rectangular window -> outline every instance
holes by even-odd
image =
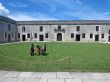
[[[61,25],[58,25],[58,30],[61,30]]]
[[[34,34],[34,38],[37,38],[37,34],[38,33]]]
[[[99,31],[99,26],[96,26],[96,31]]]
[[[110,31],[109,29],[109,33],[110,35]]]
[[[46,33],[45,36],[45,38],[48,38],[48,33]]]
[[[25,32],[25,26],[22,27],[22,32]]]
[[[85,34],[83,32],[82,37],[83,38],[85,38]]]
[[[93,34],[90,34],[90,38],[93,38]]]
[[[20,38],[20,34],[18,34],[18,38]]]
[[[8,25],[8,31],[12,30],[11,29],[11,25],[9,23]]]
[[[28,32],[27,37],[28,38],[30,38],[30,34]]]
[[[101,34],[101,38],[104,38],[104,34]]]
[[[43,30],[43,26],[40,26],[40,32],[44,31]]]
[[[74,33],[71,33],[71,38],[74,38]]]
[[[76,30],[79,31],[80,31],[80,26],[77,26]]]

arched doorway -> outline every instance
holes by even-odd
[[[57,41],[62,41],[62,35],[63,34],[59,33],[57,35]]]

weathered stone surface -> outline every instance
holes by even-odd
[[[109,80],[100,80],[100,82],[110,82],[110,78]]]
[[[24,82],[22,81],[26,78],[21,78],[17,77],[17,80],[14,82]]]
[[[88,79],[89,76],[91,76],[87,73],[81,73],[73,72],[72,74],[72,78],[77,79],[81,78],[82,79]]]
[[[12,72],[8,72],[1,77],[13,77],[11,78],[16,77],[20,74],[20,72],[16,72],[10,71]]]
[[[32,73],[31,78],[35,78],[39,79],[43,76],[43,72],[34,72],[36,73]]]
[[[86,79],[88,80],[84,80],[81,82],[100,82],[97,78],[97,80]]]
[[[48,79],[48,82],[64,82],[64,79]]]
[[[71,73],[67,72],[57,72],[57,78],[60,78],[58,79],[63,78],[69,79],[67,78],[72,78],[71,75]]]
[[[1,77],[7,73],[7,71],[0,71],[0,77]]]
[[[39,82],[48,82],[48,80],[46,79],[40,79]]]
[[[103,79],[103,77],[99,74],[101,73],[92,73],[92,74],[95,80],[96,79]]]
[[[5,78],[2,80],[0,82],[16,82],[17,80],[17,78],[13,78],[9,77],[11,78],[8,77],[6,78]]]
[[[110,73],[100,73],[100,74],[103,78],[104,79],[109,79],[110,81]]]
[[[0,82],[110,82],[110,73],[82,73],[78,72],[80,73],[74,72],[70,72],[72,73],[66,72],[22,72],[6,71],[0,71],[0,76],[1,74],[0,78]]]
[[[39,82],[39,79],[31,78],[26,78],[22,81],[25,82]]]
[[[46,72],[45,74],[44,72],[41,78],[46,78],[47,79],[52,78],[56,78],[56,72]]]
[[[80,79],[66,79],[66,82],[82,82],[82,80]]]
[[[28,78],[31,77],[31,76],[33,72],[21,72],[18,77],[24,77]]]

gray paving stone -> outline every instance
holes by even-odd
[[[66,79],[66,81],[64,82],[84,82],[80,79]]]
[[[89,73],[79,73],[76,72],[72,73],[71,77],[75,79],[84,79],[93,78],[90,76],[93,76]]]
[[[45,74],[44,72],[41,78],[46,78],[47,79],[52,78],[56,78],[56,72],[46,72]]]
[[[9,71],[11,72],[8,72],[1,77],[16,77],[21,73],[19,72]]]
[[[6,71],[0,71],[0,77],[1,77],[8,72]]]
[[[100,73],[100,74],[103,78],[104,79],[109,79],[110,81],[110,73]]]
[[[16,82],[17,78],[11,78],[7,77],[2,80],[0,82]]]
[[[46,79],[40,79],[39,82],[48,82],[48,80]]]
[[[110,82],[110,80],[100,80],[100,82]]]
[[[64,79],[48,79],[48,82],[65,82]]]
[[[18,76],[16,82],[23,82],[24,78],[18,78]]]
[[[67,78],[72,78],[71,75],[71,73],[67,72],[57,72],[57,78],[64,78],[69,79]]]
[[[101,82],[97,79],[93,79],[95,80],[91,79],[93,80],[89,79],[85,80],[85,79],[81,82]]]
[[[39,79],[43,76],[43,72],[34,72],[36,73],[32,73],[31,78],[35,78]]]
[[[93,75],[91,74],[93,73],[82,73],[85,74],[87,77],[87,79],[94,79]]]
[[[39,79],[31,78],[26,78],[21,82],[39,82]]]
[[[0,77],[0,82],[6,77],[2,78],[4,77]]]
[[[27,78],[31,77],[31,76],[33,72],[22,72],[17,76],[19,77],[23,77]]]
[[[74,72],[71,73],[67,72],[22,72],[6,71],[0,71],[0,82],[110,82],[110,73],[81,73],[79,72],[80,73]]]
[[[96,79],[103,79],[103,77],[99,74],[101,73],[92,73],[92,74],[95,80]]]

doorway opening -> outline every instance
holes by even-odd
[[[63,34],[59,33],[57,35],[57,41],[62,41],[62,35]]]
[[[26,35],[22,35],[22,41],[26,41]]]
[[[44,41],[44,36],[43,35],[39,35],[39,41]]]
[[[76,35],[76,41],[80,41],[80,35],[78,35],[80,34]]]
[[[95,35],[95,41],[99,41],[99,35]]]

